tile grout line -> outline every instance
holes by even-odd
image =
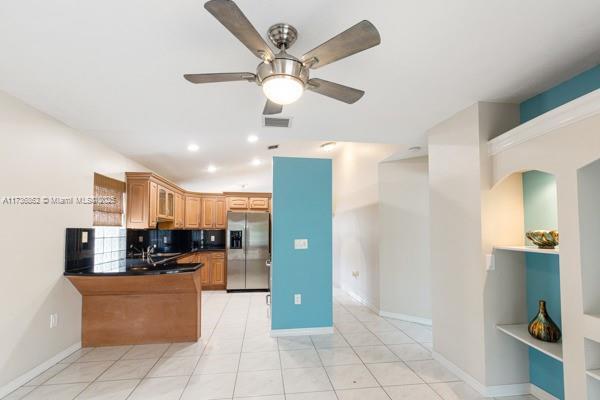
[[[204,354],[204,352],[214,333],[214,329],[213,329],[202,349],[200,355],[193,368],[190,375],[187,380],[180,395],[178,397],[179,400],[182,398],[185,392],[194,373],[197,366],[200,361],[200,359]],[[215,329],[218,324],[221,319],[224,312],[228,305],[231,300],[230,296],[227,301],[223,307],[215,325]],[[202,340],[202,337],[199,339]],[[201,314],[202,316],[202,309]]]
[[[379,386],[378,387],[384,392],[387,397],[391,400],[391,396],[385,390],[383,386],[370,370],[367,366],[364,361],[358,354],[352,345],[348,342],[348,345],[349,343],[351,349],[357,357],[361,362],[363,366],[373,378],[375,381]],[[351,314],[356,318],[341,302],[340,304],[345,310]],[[357,321],[371,333],[365,325],[361,321],[357,319]],[[345,338],[343,339],[347,340],[341,331],[340,334]]]
[[[235,393],[238,377],[240,371],[239,370],[245,339],[245,334],[246,336],[249,315],[251,303],[251,298],[252,297],[248,296],[248,306],[246,310],[246,314],[245,319],[243,336],[242,337],[242,341],[238,358],[238,360],[236,372],[231,399],[235,398]]]
[[[317,355],[317,356],[321,363],[323,370],[329,381],[336,399],[340,400],[338,394],[328,373],[326,367],[320,354],[318,351],[313,339],[311,335],[309,337]],[[334,328],[334,332],[335,334],[335,330]]]
[[[398,356],[401,362],[409,369],[418,377],[422,380],[425,385],[430,388],[440,400],[443,400],[440,394],[432,387],[430,383],[426,382],[413,368],[411,368],[409,364],[403,360]],[[399,331],[404,334],[416,343],[420,345],[420,342],[411,336],[403,330],[395,325],[391,324]],[[358,322],[365,327],[368,331],[376,336],[371,330],[350,311],[346,309],[346,307],[342,305],[343,308],[355,317]],[[382,343],[391,353],[395,354],[388,346],[388,345],[382,342]],[[388,396],[390,397],[386,390],[381,386]],[[446,382],[439,382],[444,383],[454,382],[456,381],[450,381]]]
[[[124,400],[128,399],[139,386],[141,383],[147,376],[160,360],[165,353],[166,353],[171,344],[169,344],[169,346],[166,346],[164,351],[160,354],[158,358],[154,363],[148,370],[143,377],[139,379],[137,383],[130,392]],[[130,351],[135,347],[132,347],[129,351],[124,354],[123,357]]]

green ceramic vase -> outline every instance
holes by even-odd
[[[537,339],[547,342],[558,342],[561,338],[561,332],[557,325],[553,321],[548,314],[546,308],[546,302],[543,300],[539,300],[539,310],[537,316],[529,323],[528,330],[531,336]]]

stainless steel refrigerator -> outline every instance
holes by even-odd
[[[266,264],[270,257],[270,213],[232,212],[228,212],[227,247],[227,290],[269,290],[269,272]]]

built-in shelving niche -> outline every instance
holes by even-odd
[[[585,339],[585,357],[587,381],[587,393],[588,399],[600,399],[600,343],[597,342],[590,339]]]
[[[539,229],[558,229],[556,186],[555,176],[539,171],[512,174],[496,185],[490,193],[492,197],[488,229],[488,239],[493,245],[492,270],[488,276],[488,302],[490,306],[486,308],[489,320],[493,321],[499,334],[507,338],[500,341],[501,345],[500,353],[506,354],[507,367],[519,372],[534,385],[557,398],[564,399],[564,382],[562,358],[562,343],[546,343],[531,337],[527,330],[527,324],[536,315],[538,299],[547,300],[549,315],[561,327],[559,256],[559,249],[538,249],[525,236],[525,231]]]
[[[579,210],[580,244],[581,261],[583,284],[583,301],[584,313],[589,315],[600,316],[600,290],[598,290],[598,282],[600,282],[600,159],[578,170],[578,190]]]
[[[598,290],[598,282],[600,282],[600,246],[599,242],[600,234],[600,159],[578,170],[578,191],[579,211],[580,245],[582,276],[582,290],[585,326],[584,333],[586,337],[585,342],[586,368],[588,392],[588,399],[600,399],[600,342],[600,333],[598,329],[600,325],[600,290]]]

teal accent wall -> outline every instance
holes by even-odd
[[[328,159],[319,159],[275,157],[273,163],[272,288],[272,329],[291,329],[325,327],[333,327],[332,258],[332,162]],[[294,250],[294,239],[308,239],[308,250]],[[302,294],[302,305],[294,305],[294,294]]]
[[[552,88],[525,101],[520,104],[520,118],[522,124],[542,114],[579,97],[600,88],[600,64]]]
[[[547,309],[550,316],[557,325],[561,328],[560,285],[559,255],[526,253],[526,289],[527,312],[529,320],[533,319],[537,313],[539,299],[547,301]],[[523,187],[525,222],[525,231],[541,229],[557,229],[557,203],[556,182],[553,175],[539,171],[530,171],[523,174]],[[531,382],[545,391],[562,400],[564,399],[564,380],[562,363],[534,349],[529,349],[530,378]]]
[[[524,200],[525,222],[524,220],[525,231],[538,230],[542,229],[547,230],[558,229],[557,214],[557,202],[556,181],[554,175],[539,171],[528,171],[523,174],[523,192]]]

